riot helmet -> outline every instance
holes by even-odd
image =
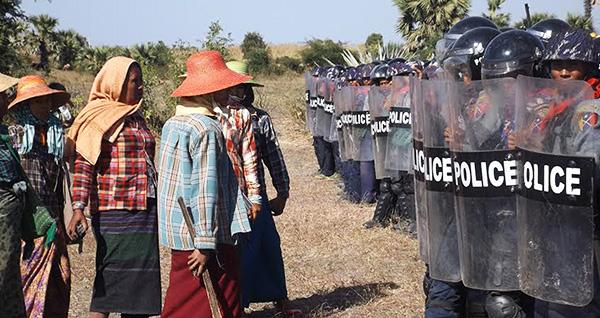
[[[356,68],[354,67],[350,67],[346,69],[344,73],[345,77],[345,80],[349,82],[358,80],[358,76],[359,74]]]
[[[371,81],[371,73],[374,67],[374,64],[370,63],[372,64],[366,64],[358,67],[359,78],[358,79],[361,83],[361,84],[366,86],[370,85]]]
[[[503,28],[499,28],[499,31],[503,33],[506,32],[511,31],[516,29],[512,27],[501,27]]]
[[[390,60],[387,64],[391,65],[391,64],[399,62],[406,62],[406,59],[402,58],[394,58]]]
[[[541,69],[540,64],[544,48],[540,39],[530,33],[522,30],[511,30],[498,35],[488,44],[481,62],[481,78],[486,79],[504,77],[512,77],[516,78],[519,75],[524,75],[532,77],[537,76],[541,76]]]
[[[316,66],[311,73],[312,76],[315,77],[319,77],[322,72],[322,67],[320,66]]]
[[[545,49],[543,56],[543,61],[546,62],[560,60],[565,60],[578,61],[595,64],[598,64],[598,59],[595,55],[596,52],[593,38],[591,36],[588,32],[581,29],[569,29],[568,31],[562,32],[551,39]]]
[[[488,27],[498,29],[496,25],[490,20],[486,18],[477,16],[467,17],[463,19],[450,28],[450,30],[436,43],[435,54],[436,60],[441,63],[445,59],[447,51],[451,48],[454,43],[465,33],[470,30],[480,27]]]
[[[373,69],[370,75],[371,80],[376,84],[374,85],[380,85],[385,83],[383,82],[390,82],[392,78],[391,67],[387,64],[380,64],[373,68]]]
[[[339,65],[335,65],[328,68],[326,73],[326,77],[330,79],[338,78],[344,69],[343,67]]]
[[[480,27],[472,30],[468,31],[459,38],[447,53],[446,58],[443,63],[443,67],[446,72],[456,80],[462,81],[465,80],[477,80],[481,79],[481,59],[485,52],[487,46],[491,40],[501,33],[496,29],[488,27]]]
[[[395,76],[405,76],[410,74],[414,74],[414,70],[409,64],[402,62],[395,62],[390,64],[390,72],[392,77]]]
[[[534,35],[540,39],[544,45],[548,44],[549,40],[558,34],[566,31],[571,28],[569,24],[562,20],[553,18],[549,19],[543,20],[535,24],[526,30],[528,32]]]
[[[597,51],[594,44],[594,40],[588,32],[581,29],[570,29],[553,37],[549,42],[545,49],[543,56],[543,61],[544,65],[550,72],[552,78],[573,79],[584,79],[589,76],[598,69],[598,62]]]

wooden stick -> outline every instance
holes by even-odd
[[[212,318],[222,318],[219,304],[213,284],[207,266],[202,273],[202,278],[206,291],[212,315]],[[191,216],[188,210],[184,200],[181,196],[178,200],[186,224],[191,238],[192,238],[192,243],[195,239],[196,235]]]

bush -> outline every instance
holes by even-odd
[[[301,60],[300,59],[287,56],[276,58],[275,63],[278,65],[290,71],[297,73],[302,73],[303,71],[303,65]]]
[[[253,50],[244,55],[244,59],[247,61],[249,68],[250,73],[255,74],[261,73],[263,74],[267,74],[271,73],[272,61],[268,50],[256,49],[258,50]]]
[[[260,34],[256,32],[248,32],[245,36],[240,48],[243,54],[243,57],[247,62],[249,66],[249,71],[253,74],[276,74],[281,72],[273,63],[269,49],[267,45]]]
[[[310,67],[314,65],[321,65],[326,63],[326,59],[335,64],[344,64],[342,53],[344,49],[342,42],[335,42],[329,39],[312,39],[307,42],[307,47],[300,52],[305,67]]]

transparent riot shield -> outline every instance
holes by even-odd
[[[516,141],[519,163],[519,192],[517,196],[517,221],[519,240],[519,274],[521,291],[533,297],[550,302],[584,307],[593,298],[594,255],[593,251],[594,221],[593,198],[595,190],[596,158],[600,150],[596,128],[587,127],[592,112],[585,112],[585,101],[593,100],[594,94],[589,85],[581,81],[558,81],[520,76],[517,80],[516,113]]]
[[[353,155],[355,147],[352,136],[352,126],[351,113],[352,105],[356,91],[356,87],[349,86],[342,88],[339,109],[336,106],[336,111],[339,111],[341,128],[338,132],[338,142],[344,146],[340,146],[340,157],[345,161],[354,160]]]
[[[372,161],[373,158],[371,131],[371,116],[369,112],[369,106],[368,95],[370,87],[368,86],[351,87],[351,98],[349,114],[350,126],[350,144],[352,147],[351,156],[354,161]]]
[[[335,122],[335,111],[334,94],[337,89],[336,81],[333,79],[328,79],[326,82],[326,89],[324,105],[324,116],[323,120],[324,122],[322,128],[323,134],[325,141],[331,142],[336,140],[332,140],[332,126]]]
[[[474,81],[468,84],[456,83],[451,111],[451,148],[454,173],[455,205],[459,229],[459,246],[462,281],[468,287],[482,290],[503,291],[512,291],[519,290],[518,272],[517,223],[515,190],[517,185],[517,164],[514,150],[509,150],[508,137],[512,132],[514,125],[514,113],[516,78],[502,78],[482,81]]]
[[[387,141],[390,127],[388,107],[386,107],[389,102],[392,92],[392,88],[389,86],[373,86],[369,91],[369,111],[371,115],[371,131],[373,150],[373,154],[376,178],[380,180],[384,178],[389,178],[393,176],[385,170],[385,165],[386,151]]]
[[[329,116],[325,112],[326,99],[327,89],[329,79],[324,77],[319,77],[316,86],[316,90],[317,96],[316,100],[315,121],[314,136],[318,137],[322,137],[326,135],[325,131],[325,127],[329,127],[329,122],[327,122],[327,119],[331,120]],[[329,132],[327,129],[327,135]]]
[[[344,131],[344,124],[343,117],[346,112],[346,108],[348,103],[346,95],[348,95],[343,87],[342,87],[334,92],[335,114],[335,126],[331,128],[333,131],[330,135],[335,135],[335,139],[337,140],[339,148],[340,157],[342,161],[348,161],[349,159],[346,143],[347,135],[346,137],[347,131]]]
[[[429,266],[431,278],[449,282],[457,282],[461,280],[458,247],[456,217],[454,209],[453,176],[451,153],[443,133],[449,128],[450,118],[450,90],[453,82],[435,80],[435,81],[426,80],[421,82],[423,107],[426,111],[423,128],[424,154],[426,158],[425,176],[429,230]]]
[[[341,107],[342,100],[341,96],[342,96],[341,92],[343,87],[336,85],[336,86],[332,94],[332,99],[333,109],[332,120],[331,122],[329,136],[327,140],[331,142],[339,142],[338,138],[339,132],[342,129],[341,122],[340,112],[338,112],[337,107]]]
[[[311,134],[311,135],[315,136],[316,124],[316,116],[318,100],[317,95],[317,86],[318,78],[313,76],[306,77],[306,83],[309,96],[309,101],[307,105],[306,116],[306,122],[307,128]]]
[[[390,121],[390,132],[387,141],[385,167],[390,170],[399,171],[412,172],[412,143],[411,112],[410,77],[394,77],[392,84],[392,95],[389,100],[388,105]]]
[[[423,136],[424,116],[425,111],[421,91],[421,80],[411,76],[410,83],[410,103],[413,142],[412,157],[414,178],[417,233],[419,244],[420,257],[425,263],[429,263],[429,233],[425,176],[426,158],[424,152]],[[386,157],[387,163],[395,155],[391,153],[388,147],[388,154],[391,158]]]

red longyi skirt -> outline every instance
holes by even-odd
[[[200,318],[211,317],[211,312],[205,288],[201,279],[193,276],[187,265],[188,257],[192,251],[184,251],[172,250],[172,259],[169,286],[167,290],[162,316],[166,318]],[[217,245],[217,257],[213,256],[209,261],[208,267],[219,302],[223,318],[240,318],[242,313],[240,301],[239,268],[239,258],[235,247],[228,245]]]

